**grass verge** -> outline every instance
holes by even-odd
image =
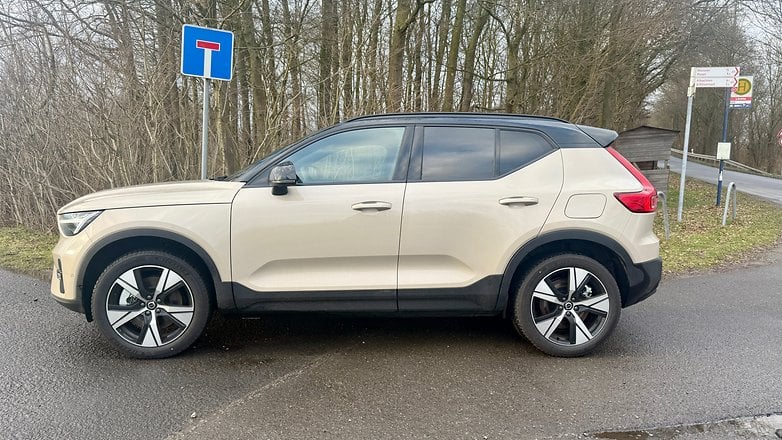
[[[51,275],[52,259],[52,250],[59,238],[55,233],[34,231],[21,227],[0,227],[0,267],[40,278],[45,278]]]
[[[737,219],[726,226],[721,226],[722,209],[714,206],[716,191],[715,186],[688,179],[685,193],[683,219],[681,223],[676,222],[676,212],[678,201],[678,178],[673,173],[669,180],[668,203],[671,225],[671,239],[664,240],[662,213],[658,212],[654,230],[661,239],[661,254],[666,275],[673,275],[715,268],[747,260],[759,251],[777,244],[782,236],[782,208],[769,202],[744,194],[739,194],[737,214]],[[14,271],[42,278],[48,277],[51,269],[51,251],[58,239],[55,233],[34,231],[21,227],[0,227],[0,267]]]
[[[669,240],[664,240],[663,214],[659,209],[655,225],[655,231],[661,240],[660,253],[663,259],[664,272],[669,275],[712,269],[745,261],[761,250],[769,248],[777,244],[782,236],[782,208],[770,202],[742,193],[738,193],[737,216],[736,221],[731,221],[729,212],[727,225],[722,228],[721,223],[724,206],[715,207],[716,186],[688,179],[686,184],[683,208],[683,220],[680,224],[676,220],[680,175],[672,173],[669,182],[667,206],[669,210],[671,235]],[[723,203],[726,196],[723,191]]]

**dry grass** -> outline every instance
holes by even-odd
[[[782,236],[782,208],[771,203],[752,196],[738,193],[737,219],[731,222],[729,213],[727,226],[721,227],[723,207],[715,207],[716,187],[696,180],[687,180],[685,191],[683,218],[681,223],[676,222],[676,213],[678,202],[679,180],[678,175],[673,174],[669,180],[668,203],[671,225],[671,237],[669,241],[664,240],[662,213],[658,213],[655,231],[661,239],[661,255],[663,259],[665,273],[669,275],[710,269],[741,262],[751,257],[760,250],[776,245]]]
[[[50,277],[52,264],[52,256],[51,252],[58,239],[55,233],[35,231],[21,227],[0,227],[0,267],[14,271],[42,278]]]

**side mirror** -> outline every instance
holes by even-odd
[[[269,176],[269,180],[272,186],[272,195],[284,195],[288,193],[288,186],[297,184],[297,177],[295,167],[293,163],[289,161],[285,161],[272,168]]]

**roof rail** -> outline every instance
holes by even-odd
[[[548,120],[569,123],[569,121],[558,118],[546,116],[509,113],[470,112],[398,112],[396,113],[384,113],[360,116],[349,119],[343,122],[344,123],[368,119],[390,117],[426,116],[464,116],[468,117],[473,116],[484,116],[511,117]]]

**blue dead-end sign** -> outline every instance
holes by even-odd
[[[233,32],[224,30],[214,29],[185,24],[182,29],[181,70],[182,74],[186,75],[226,81],[231,81],[233,70],[233,47],[234,37]]]

